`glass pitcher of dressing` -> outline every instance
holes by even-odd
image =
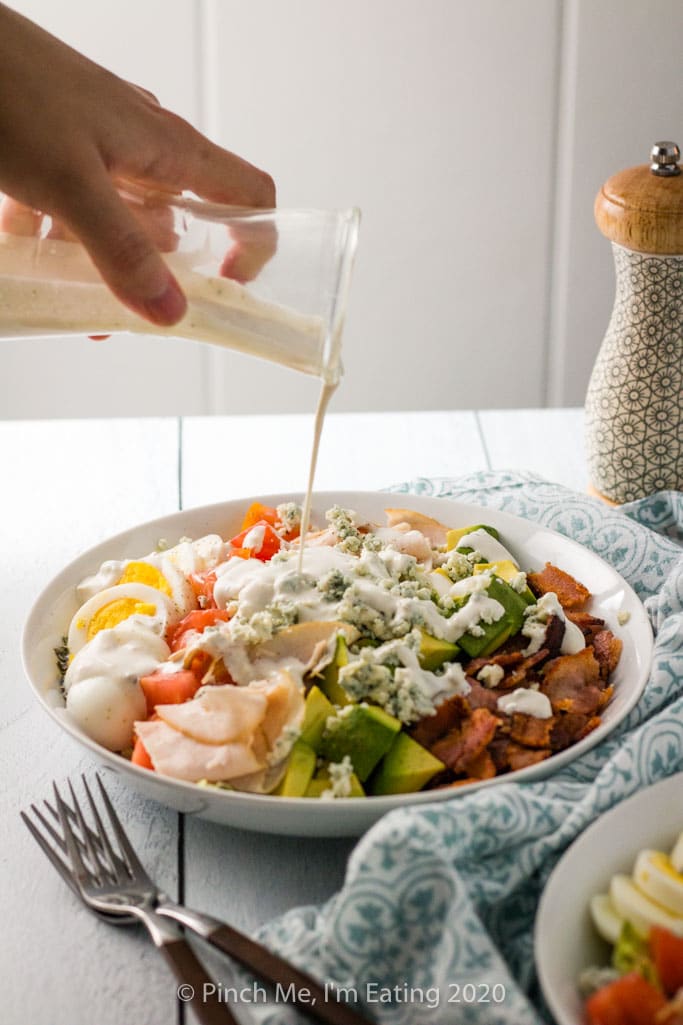
[[[140,333],[188,338],[238,350],[321,378],[325,384],[335,386],[341,374],[340,343],[360,216],[356,208],[341,211],[292,209],[262,211],[211,204],[186,196],[152,192],[125,184],[120,192],[157,245],[186,295],[189,304],[183,320],[167,329],[151,324],[123,305],[107,288],[80,242],[70,239],[51,217],[35,214],[32,236],[0,232],[0,337],[9,338],[33,335]],[[237,251],[252,264],[253,279],[243,283],[230,276]]]

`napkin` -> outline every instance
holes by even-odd
[[[683,493],[665,492],[615,509],[529,474],[488,472],[457,479],[421,479],[394,487],[392,491],[457,499],[503,510],[568,535],[606,560],[629,582],[644,603],[656,634],[653,664],[643,697],[625,720],[603,742],[542,782],[503,783],[446,801],[396,810],[379,821],[359,842],[350,857],[343,889],[322,907],[298,908],[261,928],[258,938],[315,976],[337,986],[368,1016],[386,1025],[441,1025],[450,1021],[470,1025],[537,1025],[550,1019],[536,986],[533,955],[533,926],[540,893],[560,854],[596,817],[636,791],[683,768]],[[304,1021],[289,1004],[262,1008],[258,1019],[266,1025],[290,1025]]]

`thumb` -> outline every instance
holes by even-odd
[[[105,172],[89,177],[77,195],[73,194],[60,205],[59,214],[81,241],[105,282],[116,296],[128,307],[146,319],[161,326],[169,326],[180,320],[186,311],[187,303],[179,285],[142,227],[116,190]]]

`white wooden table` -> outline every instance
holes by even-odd
[[[0,640],[0,1021],[5,1025],[182,1025],[192,1019],[176,1002],[174,982],[155,950],[137,930],[119,930],[102,924],[82,910],[35,845],[20,820],[19,809],[49,794],[52,780],[94,768],[97,760],[55,727],[33,700],[20,665],[19,640],[26,613],[41,587],[77,552],[138,522],[194,505],[272,492],[299,492],[305,485],[312,419],[309,415],[206,419],[0,422],[0,537],[2,578]],[[482,469],[525,468],[582,491],[586,489],[581,412],[576,409],[514,412],[331,414],[326,422],[316,485],[318,489],[375,489],[418,476],[454,476]],[[114,800],[148,868],[164,889],[247,930],[295,905],[322,902],[340,886],[352,840],[308,841],[239,832],[180,815],[134,794],[111,778]]]

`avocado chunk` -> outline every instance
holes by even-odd
[[[458,643],[470,658],[487,655],[498,649],[508,638],[520,630],[524,621],[524,612],[527,607],[525,599],[501,579],[493,577],[486,593],[504,607],[504,615],[498,620],[490,624],[480,623],[483,633],[477,637],[467,632],[459,638]]]
[[[320,750],[321,755],[331,762],[341,762],[344,757],[348,756],[360,781],[364,782],[391,745],[401,726],[400,721],[377,707],[363,704],[349,706],[341,712],[332,728],[328,728],[322,739]]]
[[[320,798],[324,791],[331,788],[332,782],[329,773],[326,769],[322,769],[310,782],[304,796],[308,798]],[[351,789],[349,797],[365,797],[365,792],[356,774],[352,773],[350,777],[350,785]]]
[[[438,773],[445,769],[445,765],[425,748],[404,732],[400,732],[396,737],[391,747],[374,772],[368,786],[369,793],[376,795],[384,795],[416,792],[420,790]]]
[[[484,530],[497,540],[499,540],[499,532],[494,528],[484,524],[478,524],[461,528],[449,530],[447,533],[447,550],[450,551],[458,547],[458,544],[463,537],[478,530]],[[472,550],[470,549],[462,549],[463,554]]]
[[[349,659],[348,646],[344,635],[338,634],[336,641],[335,653],[332,660],[325,668],[319,683],[320,690],[333,704],[343,707],[351,703],[349,696],[339,681],[339,669],[348,664]]]
[[[327,718],[335,715],[335,707],[315,684],[309,691],[305,701],[304,718],[300,736],[300,740],[317,752],[326,726]]]
[[[458,645],[435,637],[422,630],[418,657],[420,665],[425,670],[434,671],[448,661],[454,661],[459,651]]]
[[[314,749],[300,739],[292,747],[287,768],[283,778],[274,792],[278,795],[288,797],[303,797],[306,793],[314,774],[316,767],[317,757]]]
[[[518,566],[511,560],[506,560],[502,559],[496,562],[480,563],[475,565],[473,569],[474,574],[486,571],[490,571],[503,580],[509,583],[519,574],[520,570]],[[524,591],[518,592],[528,605],[532,604],[536,604],[537,600],[530,588],[527,585]]]

